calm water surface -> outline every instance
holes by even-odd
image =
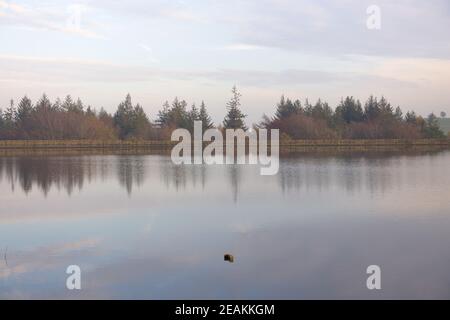
[[[441,152],[305,154],[283,158],[277,176],[260,176],[257,166],[175,166],[165,155],[4,155],[0,157],[0,298],[230,298],[286,298],[291,299],[314,298],[450,298],[450,151]],[[382,291],[366,289],[366,267],[372,264],[380,265],[382,272]],[[66,290],[66,267],[75,264],[82,269],[82,291]],[[235,258],[234,263],[222,261],[224,253],[231,253]]]

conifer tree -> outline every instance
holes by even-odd
[[[227,104],[227,108],[228,112],[223,122],[223,127],[226,129],[242,129],[246,132],[247,128],[244,122],[246,115],[241,112],[240,107],[240,101],[241,95],[237,89],[234,85],[231,91],[233,96]]]
[[[403,121],[403,113],[399,105],[396,109],[394,115],[396,119],[396,120],[401,121]]]
[[[342,99],[339,105],[336,109],[336,114],[343,120],[347,123],[356,122],[360,122],[362,121],[364,116],[363,113],[360,101],[356,100],[352,97],[347,97],[344,99]]]
[[[405,117],[405,121],[408,123],[412,124],[416,124],[417,120],[417,117],[414,111],[410,111],[406,113]]]
[[[371,95],[366,102],[364,108],[364,115],[365,119],[369,121],[377,119],[380,113],[380,109],[378,103],[377,98],[372,95]]]
[[[275,119],[279,120],[288,118],[292,115],[297,114],[301,111],[301,104],[299,100],[298,100],[294,103],[288,98],[286,99],[282,94],[280,101],[277,106],[277,109],[275,115]]]
[[[188,130],[192,133],[194,129],[194,122],[200,120],[199,112],[195,104],[196,103],[194,103],[191,108],[187,115]]]
[[[203,131],[204,131],[213,127],[213,123],[211,118],[208,113],[206,109],[206,106],[203,100],[200,107],[199,116],[199,120],[202,121],[202,127]]]
[[[16,119],[17,127],[19,135],[23,138],[28,138],[31,130],[32,124],[32,116],[33,108],[31,100],[26,96],[24,96],[19,103],[17,108],[16,115]]]
[[[134,112],[133,108],[130,94],[127,94],[125,101],[120,103],[116,112],[114,115],[114,125],[118,128],[119,132],[119,137],[122,139],[129,137],[132,132],[133,126],[133,120]]]
[[[427,118],[424,130],[425,136],[427,138],[443,138],[446,136],[445,135],[439,126],[438,119],[434,114],[435,113],[431,113]]]

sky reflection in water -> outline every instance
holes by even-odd
[[[0,298],[293,298],[450,298],[450,151],[439,152],[306,154],[283,158],[277,176],[260,176],[258,166],[175,166],[166,155],[29,155],[0,157]],[[68,291],[65,287],[65,268],[73,263],[82,268],[82,291]],[[371,264],[380,265],[382,270],[382,291],[366,290],[366,267]],[[234,254],[234,264],[223,261],[224,253]]]

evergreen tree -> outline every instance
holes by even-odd
[[[171,109],[169,113],[169,122],[177,128],[182,128],[189,129],[189,115],[186,109],[187,105],[186,101],[184,100],[179,101],[177,97],[176,97],[172,103],[172,105]]]
[[[84,106],[80,98],[78,98],[75,104],[75,110],[73,110],[77,113],[83,113],[84,111]]]
[[[397,107],[394,114],[396,120],[398,121],[402,121],[403,119],[403,113],[400,107],[398,105]]]
[[[414,111],[410,111],[406,113],[405,117],[405,121],[408,123],[412,124],[416,124],[417,122],[417,117]]]
[[[114,121],[112,116],[102,107],[100,110],[100,112],[98,114],[98,118],[104,125],[108,126],[113,127]]]
[[[170,106],[167,100],[163,105],[163,109],[159,111],[158,112],[158,117],[156,121],[157,124],[162,127],[169,125],[169,120]]]
[[[72,99],[70,95],[67,95],[65,98],[64,102],[61,105],[61,109],[67,112],[74,112],[76,109],[76,105],[74,101]]]
[[[52,110],[55,111],[63,111],[62,104],[62,103],[59,97],[58,97],[52,107]]]
[[[88,116],[92,117],[96,116],[96,110],[92,109],[90,105],[86,108],[86,113],[85,111],[86,116]]]
[[[33,108],[31,100],[26,96],[24,96],[19,103],[16,114],[16,119],[17,127],[19,131],[19,135],[23,138],[28,138],[32,127],[32,116]]]
[[[52,104],[45,93],[44,93],[41,98],[37,103],[34,109],[33,115],[33,119],[34,125],[36,131],[36,135],[40,138],[45,139],[53,139],[57,138],[57,134],[55,128],[55,123],[57,120],[55,119]]]
[[[312,116],[313,112],[313,107],[309,102],[308,98],[305,99],[304,113],[308,116]]]
[[[245,115],[241,112],[240,108],[240,101],[241,95],[237,89],[234,85],[231,91],[233,96],[227,104],[227,108],[228,112],[223,122],[223,127],[226,129],[242,129],[246,132],[247,128],[244,122]]]
[[[200,120],[199,112],[195,104],[196,103],[194,103],[191,108],[187,115],[188,129],[191,133],[193,132],[194,128],[194,122]]]
[[[129,137],[132,133],[133,129],[133,123],[134,111],[132,103],[130,94],[127,94],[125,101],[120,103],[116,112],[114,115],[114,125],[118,128],[119,132],[119,136],[121,139],[125,139]]]
[[[440,129],[438,121],[438,119],[432,112],[427,118],[424,130],[425,136],[427,138],[444,138],[445,136],[444,132]]]
[[[16,110],[14,106],[14,101],[10,99],[10,104],[8,108],[3,112],[2,129],[3,133],[2,133],[6,139],[13,139],[15,138],[16,128],[16,121],[15,123],[16,115]]]
[[[299,114],[304,112],[303,108],[299,99],[296,99],[294,102],[294,109],[295,109],[298,114],[299,112]]]
[[[26,96],[24,96],[19,103],[17,109],[16,117],[17,121],[24,121],[30,117],[33,110],[33,108],[31,100]]]
[[[188,114],[188,117],[189,121],[193,121],[191,122],[198,121],[200,118],[199,111],[194,103],[191,107],[191,109]]]
[[[43,111],[51,111],[52,107],[51,101],[50,101],[45,93],[44,93],[41,98],[36,105],[35,110],[40,112]]]
[[[352,97],[347,96],[344,101],[342,99],[339,105],[336,109],[336,114],[343,120],[347,123],[356,122],[360,122],[363,120],[364,116],[362,109],[361,104],[359,100],[354,101],[356,100]]]
[[[8,108],[5,110],[4,115],[4,120],[6,123],[6,124],[11,126],[15,123],[16,115],[16,111],[13,100],[10,100],[10,104]]]
[[[203,132],[208,129],[212,128],[213,127],[213,123],[211,118],[208,113],[206,109],[206,106],[203,100],[200,107],[199,116],[199,120],[202,121],[202,126]]]
[[[151,124],[145,112],[142,107],[138,103],[134,108],[132,103],[130,94],[127,94],[125,100],[119,105],[117,110],[114,115],[113,120],[114,125],[118,130],[120,140],[121,139],[136,138],[143,139],[147,138],[150,132],[151,128]],[[99,117],[103,119],[104,122],[107,122],[109,116],[103,109]]]
[[[181,101],[176,97],[170,106],[167,101],[163,104],[163,108],[160,112],[159,110],[157,122],[161,127],[169,127],[182,128],[189,129],[190,125],[189,117],[189,113],[186,109],[187,104],[186,101],[182,100]]]
[[[3,111],[0,107],[0,140],[2,137],[2,131],[4,127]]]
[[[275,115],[275,119],[279,120],[288,118],[289,117],[294,114],[298,114],[300,112],[301,108],[301,104],[299,100],[298,101],[297,99],[295,103],[292,103],[292,102],[289,98],[285,99],[284,95],[282,95],[280,101],[277,105],[277,109]]]
[[[364,108],[364,118],[369,121],[374,120],[378,118],[380,114],[380,110],[377,99],[372,94],[366,102]]]
[[[320,98],[312,108],[312,116],[313,118],[326,120],[329,124],[331,121],[333,115],[333,111],[329,105],[325,102],[323,103]]]
[[[390,103],[382,96],[379,102],[379,108],[382,116],[387,117],[393,116],[394,115],[393,113],[394,111]]]
[[[133,137],[143,139],[147,138],[149,134],[151,126],[150,122],[145,112],[142,107],[138,104],[137,104],[134,109],[134,113],[132,119],[133,123],[132,124],[132,132]]]

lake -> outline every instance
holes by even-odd
[[[0,299],[52,298],[75,299],[84,298],[143,299],[346,299],[353,298],[386,299],[450,298],[450,150],[437,151],[337,152],[309,152],[282,156],[278,175],[261,177],[258,166],[240,165],[174,165],[167,155],[139,153],[110,154],[106,153],[7,153],[0,156]],[[81,290],[67,290],[66,284],[68,265],[78,265],[81,270]],[[381,270],[381,290],[367,290],[368,265],[378,265]],[[224,261],[224,254],[232,254],[234,262]]]

